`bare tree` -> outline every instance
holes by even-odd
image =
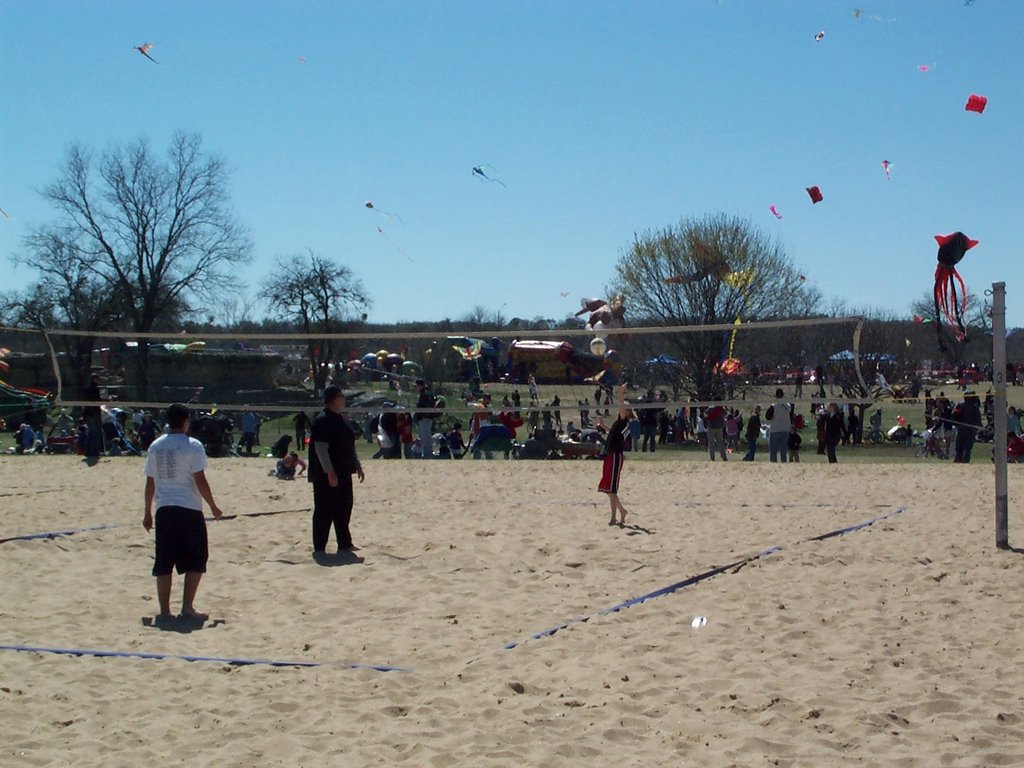
[[[505,306],[504,304],[497,310],[491,310],[481,305],[474,306],[473,309],[461,316],[456,322],[468,324],[471,330],[479,331],[482,330],[500,330],[505,326],[506,319],[500,310]]]
[[[29,238],[29,254],[15,258],[16,263],[31,264],[43,277],[20,294],[13,294],[8,303],[17,323],[47,329],[72,329],[80,331],[109,331],[121,320],[119,306],[106,286],[88,269],[71,243],[74,235],[51,228],[44,233],[38,232]],[[94,336],[60,336],[58,343],[66,354],[77,391],[81,393],[88,382],[92,367],[92,354],[95,343]]]
[[[681,325],[734,323],[738,317],[745,321],[813,314],[818,299],[809,291],[779,245],[747,220],[722,214],[682,220],[678,225],[637,236],[617,261],[611,290],[622,294],[629,314],[652,324]],[[723,356],[723,333],[668,334],[657,339],[662,348],[641,350],[646,354],[667,352],[684,363],[688,375],[684,387],[690,395],[706,401],[724,392],[725,382],[719,370]]]
[[[306,256],[299,255],[279,259],[273,274],[263,282],[260,294],[279,319],[295,322],[305,334],[344,332],[344,323],[359,312],[361,321],[366,319],[365,311],[372,304],[361,283],[348,268],[309,251]],[[336,360],[336,342],[329,339],[310,339],[307,345],[307,353],[317,391],[323,390],[327,376],[326,363]]]
[[[143,139],[105,152],[98,158],[78,144],[69,149],[59,178],[41,193],[61,212],[58,223],[35,230],[25,244],[37,254],[58,236],[79,267],[107,291],[130,331],[145,332],[173,327],[195,298],[209,295],[221,286],[226,270],[249,261],[252,248],[247,232],[235,219],[227,195],[228,170],[221,159],[203,154],[199,135],[175,134],[165,158],[158,158]],[[138,344],[137,396],[148,399],[148,345]]]

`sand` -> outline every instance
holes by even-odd
[[[0,763],[6,766],[180,764],[197,766],[304,765],[544,766],[559,765],[995,766],[1024,764],[1024,553],[995,550],[992,465],[939,463],[824,465],[807,455],[802,465],[627,461],[621,493],[635,527],[610,527],[596,462],[368,462],[368,481],[358,489],[352,530],[363,560],[329,567],[311,562],[309,539],[310,486],[267,478],[268,459],[214,461],[208,474],[219,502],[227,513],[282,512],[210,524],[211,563],[196,604],[212,614],[206,626],[147,626],[155,611],[151,537],[141,528],[143,480],[138,459],[108,459],[91,468],[72,457],[0,457],[0,537],[107,524],[120,526],[58,538],[0,543],[0,644],[320,662],[307,668],[0,651]],[[532,635],[773,546],[781,550],[667,595],[531,640]],[[848,535],[813,542],[811,537],[901,509],[905,511]],[[1024,472],[1011,465],[1011,508],[1024,498]],[[1011,543],[1024,544],[1024,514],[1011,509]],[[389,665],[412,670],[384,672],[350,665]]]

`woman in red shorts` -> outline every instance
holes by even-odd
[[[618,526],[624,526],[627,511],[618,498],[618,490],[623,461],[625,442],[628,432],[630,410],[625,405],[626,384],[622,384],[619,393],[619,409],[617,418],[610,427],[606,439],[602,475],[598,490],[608,495],[611,507],[611,518],[608,525],[616,525],[616,510],[619,514]]]

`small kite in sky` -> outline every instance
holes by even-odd
[[[945,317],[948,324],[952,327],[958,340],[963,340],[966,336],[966,330],[963,323],[963,315],[966,310],[967,299],[965,283],[955,267],[969,250],[977,245],[979,241],[970,239],[960,231],[951,234],[934,236],[939,246],[934,283],[934,305],[936,318]],[[945,350],[940,332],[941,324],[936,323],[940,349]],[[957,289],[959,284],[959,296]]]
[[[895,165],[887,160],[882,160],[881,165],[886,174],[887,180],[891,180],[891,176],[890,169]]]
[[[413,261],[412,258],[407,255],[384,231],[382,227],[378,226],[377,229],[378,232],[392,247],[402,255],[409,261]]]
[[[364,204],[366,208],[389,218],[395,219],[401,223],[402,221],[401,217],[397,213],[384,211],[376,207],[372,200],[367,200]]]
[[[300,55],[299,57],[298,55],[298,63],[303,64],[307,63],[305,57]]]
[[[887,21],[896,21],[896,19],[886,19],[880,16],[876,15],[869,15],[864,13],[864,11],[858,8],[855,8],[852,13],[853,17],[858,19],[863,18],[868,20]]]
[[[777,219],[781,220],[783,217],[781,213],[777,209],[777,205],[773,204],[768,207],[770,211]]]
[[[133,48],[138,51],[144,56],[155,63],[159,63],[148,52],[153,48],[153,44],[147,42],[140,46],[134,46]]]
[[[823,200],[823,197],[819,187],[817,186],[813,186],[806,188],[806,190],[813,204],[817,204]]]
[[[5,209],[0,208],[0,214],[2,214],[5,218],[9,220],[13,218],[4,210]]]
[[[930,71],[934,67],[934,63],[933,65],[922,64],[917,66],[917,69],[921,72],[926,73]]]
[[[965,110],[976,112],[980,114],[983,113],[987,105],[987,97],[976,94],[971,94],[969,97],[965,106]]]
[[[825,35],[825,31],[821,30],[814,35],[814,41],[819,42],[824,39]]]
[[[569,296],[571,292],[567,291],[561,291],[560,294],[560,296],[564,298]]]
[[[484,169],[485,168],[491,169],[492,173],[496,173],[497,171],[494,167],[486,164],[472,167],[472,173],[479,178],[489,182],[502,184],[501,186],[506,187],[505,183],[495,176],[488,176]]]

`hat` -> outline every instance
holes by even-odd
[[[415,386],[426,386],[426,383],[424,379],[416,379],[415,382]]]

